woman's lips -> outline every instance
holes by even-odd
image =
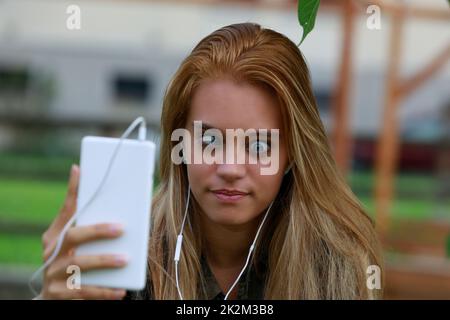
[[[225,193],[218,191],[213,191],[212,193],[214,194],[219,201],[226,202],[236,202],[242,199],[249,194],[247,194],[241,193],[237,194],[233,194]]]

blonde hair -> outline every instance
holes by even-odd
[[[264,295],[264,299],[367,299],[380,297],[382,290],[368,290],[366,283],[368,266],[373,264],[382,267],[379,242],[372,222],[340,173],[335,164],[313,95],[308,68],[300,51],[294,43],[281,34],[252,23],[243,23],[224,27],[205,37],[182,63],[167,88],[164,99],[161,123],[160,184],[152,203],[153,218],[149,254],[149,291],[153,299],[177,299],[178,295],[174,281],[175,275],[173,259],[177,236],[182,222],[188,189],[186,165],[175,165],[171,160],[171,150],[175,143],[171,141],[171,133],[178,128],[184,128],[194,91],[201,81],[221,77],[230,77],[235,80],[262,86],[271,90],[276,94],[281,110],[289,159],[293,166],[290,172],[285,176],[260,239],[255,256],[261,256],[263,247],[267,249],[267,272]],[[199,208],[198,203],[191,197],[187,226],[184,232],[183,248],[179,265],[180,283],[185,299],[205,298],[205,288],[201,265],[202,245],[201,231],[196,219]]]

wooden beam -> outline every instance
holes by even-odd
[[[366,7],[370,5],[375,5],[379,6],[382,10],[395,15],[399,14],[400,12],[408,18],[426,19],[433,20],[446,20],[450,21],[450,10],[446,9],[442,9],[422,6],[414,6],[406,4],[396,3],[392,2],[388,2],[384,0],[361,0],[357,2],[362,6]]]
[[[398,88],[397,94],[402,97],[407,96],[434,75],[441,68],[450,60],[450,44],[438,55],[425,67],[420,71],[410,78],[403,81]]]

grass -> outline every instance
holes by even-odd
[[[38,179],[36,175],[30,175],[36,178],[25,178],[20,174],[21,178],[15,178],[1,174],[5,168],[0,169],[0,223],[4,221],[22,223],[31,223],[43,225],[49,225],[57,214],[63,203],[65,197],[68,171],[72,162],[67,160],[56,160],[57,168],[52,169],[50,177],[61,176],[66,177],[59,180],[52,180]],[[434,218],[437,206],[430,196],[430,190],[435,190],[435,181],[432,176],[418,175],[403,175],[396,180],[396,188],[405,191],[424,192],[426,197],[397,198],[393,204],[392,215],[393,219],[425,220]],[[0,234],[0,264],[19,264],[36,266],[41,263],[41,244],[39,235],[5,234]],[[370,193],[373,187],[373,173],[354,173],[350,178],[349,182],[355,190],[359,189],[366,190],[358,197],[370,214],[374,214],[374,203]],[[450,200],[442,206],[446,220],[450,220]],[[35,169],[52,168],[51,164],[38,160],[39,164],[35,164]],[[10,163],[17,159],[13,156],[8,156],[7,159],[0,157],[0,164]]]
[[[446,203],[441,204],[439,207],[443,208],[448,214],[440,217],[435,214],[438,209],[438,205],[432,201],[424,199],[401,199],[396,198],[394,202],[392,208],[392,218],[395,219],[423,220],[437,218],[447,218],[450,222],[450,200]],[[359,199],[363,204],[371,216],[374,216],[375,208],[374,200],[371,198],[363,197],[359,197]]]
[[[437,185],[435,177],[428,174],[419,174],[402,174],[396,177],[394,182],[395,184],[395,190],[403,193],[407,192],[420,194],[424,196],[432,196],[435,192]],[[349,182],[352,187],[357,190],[362,190],[371,192],[374,188],[375,177],[373,172],[358,172],[356,173],[352,173],[349,177]]]
[[[5,221],[21,223],[35,223],[41,225],[49,225],[58,212],[64,200],[66,191],[66,181],[44,181],[4,178],[0,180],[0,221]],[[16,264],[23,265],[38,266],[42,261],[41,257],[42,251],[40,235],[6,234],[0,233],[0,264]]]
[[[2,152],[0,155],[0,177],[9,177],[16,178],[21,177],[25,179],[29,179],[32,178],[41,180],[43,179],[47,180],[51,179],[56,180],[63,180],[67,178],[71,165],[77,162],[78,158],[66,156],[47,156],[36,154],[20,154],[9,152],[8,153]]]
[[[17,264],[22,265],[37,266],[41,263],[42,259],[42,248],[40,238],[39,236],[16,235],[8,234],[0,234],[0,264]]]
[[[16,179],[7,178],[9,179],[0,179],[0,220],[45,224],[50,223],[58,211],[62,204],[65,197],[66,189],[66,182],[43,181]]]

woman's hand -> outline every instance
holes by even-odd
[[[67,278],[72,275],[67,272],[69,266],[73,265],[78,266],[81,272],[97,269],[112,268],[119,268],[126,265],[126,260],[124,256],[106,255],[78,256],[74,256],[75,248],[81,244],[103,239],[110,239],[119,237],[122,233],[121,225],[101,224],[96,225],[71,227],[66,234],[60,251],[54,261],[45,269],[44,273],[43,288],[41,292],[40,297],[44,299],[122,299],[126,294],[125,290],[91,286],[81,286],[80,289],[72,289],[67,286]],[[74,214],[76,211],[76,204],[79,179],[79,166],[73,165],[71,170],[67,193],[64,205],[55,219],[42,237],[43,249],[43,260],[46,261],[52,254],[56,246],[57,239],[64,226]]]

